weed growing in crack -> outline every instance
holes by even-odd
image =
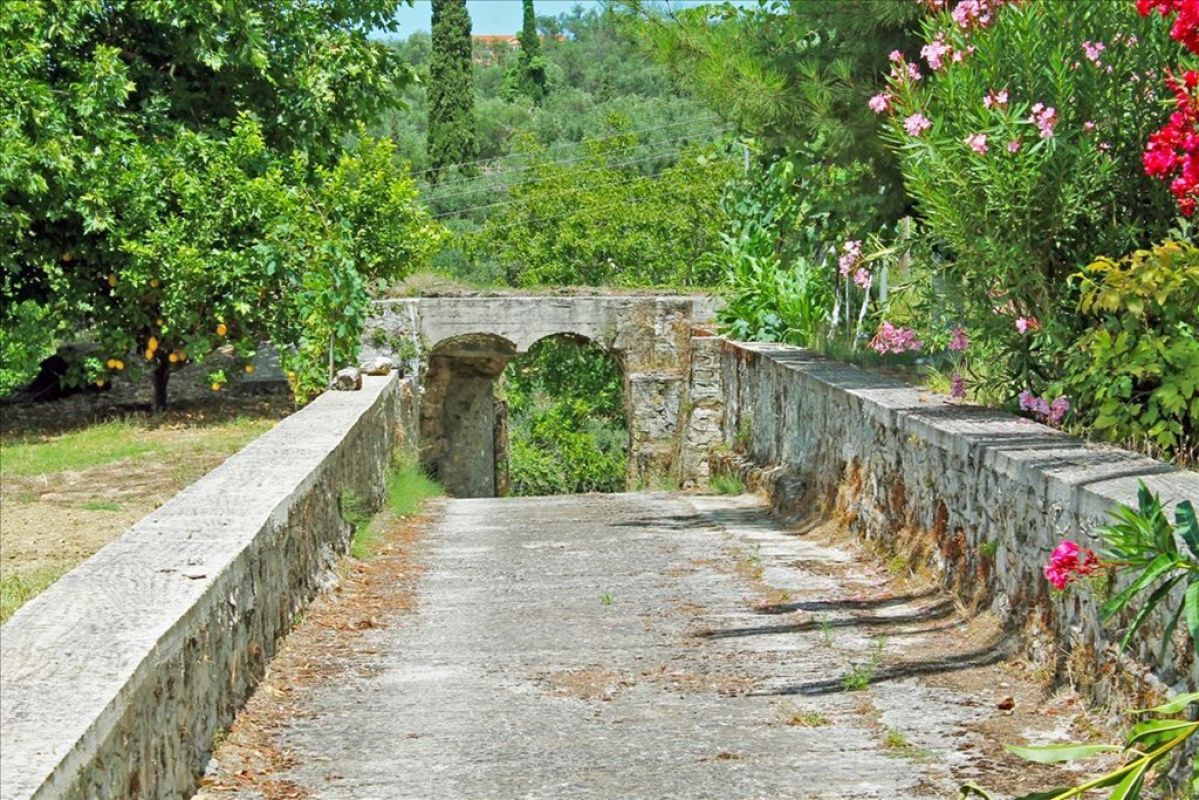
[[[601,596],[600,601],[602,605],[607,606],[611,606],[613,603],[613,597],[611,593],[606,593]]]
[[[841,679],[841,685],[844,691],[860,691],[868,689],[882,661],[887,640],[886,636],[881,635],[876,638],[868,663],[856,666]]]

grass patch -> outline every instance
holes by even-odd
[[[115,502],[102,500],[92,500],[84,502],[79,508],[90,511],[108,511],[113,512],[121,510],[121,505]]]
[[[65,471],[78,471],[126,460],[141,462],[156,457],[210,455],[224,455],[239,449],[275,424],[276,420],[247,417],[238,417],[221,422],[176,428],[155,426],[153,418],[112,420],[50,437],[26,437],[0,443],[0,473],[14,477],[52,474]]]
[[[719,494],[726,495],[735,495],[744,493],[745,486],[741,479],[735,476],[717,475],[712,478],[709,484],[712,490]]]
[[[443,489],[437,482],[428,477],[413,459],[402,459],[394,462],[387,475],[387,514],[395,520],[417,513],[425,499],[443,494]],[[364,500],[347,491],[341,498],[341,512],[344,519],[354,527],[349,554],[360,561],[369,558],[376,552],[385,529],[378,516],[373,519]]]
[[[888,749],[905,749],[911,746],[910,742],[902,731],[894,728],[889,728],[886,733],[883,740],[883,746]]]
[[[26,476],[84,469],[157,452],[158,446],[138,435],[146,431],[126,421],[110,421],[60,435],[48,440],[21,441],[3,446],[0,471],[9,475]]]
[[[815,728],[829,725],[831,721],[828,717],[817,712],[811,711],[801,712],[797,710],[787,715],[784,723],[790,726]]]
[[[52,567],[39,569],[19,574],[7,576],[0,576],[0,623],[7,621],[21,606],[43,591],[66,572],[65,568]]]

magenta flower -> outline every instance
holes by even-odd
[[[1035,123],[1039,130],[1041,138],[1052,138],[1054,134],[1054,129],[1059,120],[1058,115],[1055,108],[1051,106],[1047,107],[1038,102],[1033,105],[1031,109],[1032,113],[1029,118],[1029,121]]]
[[[878,330],[868,346],[881,354],[893,353],[900,354],[904,352],[921,350],[922,345],[913,329],[896,326],[885,320],[880,325]]]
[[[1097,42],[1083,41],[1082,46],[1086,58],[1094,64],[1099,64],[1101,60],[1101,54],[1105,51],[1106,47],[1102,41]]]
[[[922,75],[917,64],[913,63],[909,63],[907,66],[907,76],[913,81],[919,81],[922,79]]]
[[[948,347],[951,351],[964,351],[970,346],[970,339],[968,334],[962,327],[955,327],[951,333],[951,337]]]
[[[1029,317],[1019,316],[1015,322],[1015,326],[1019,333],[1023,335],[1030,331],[1034,331],[1040,329],[1040,324],[1036,317]]]
[[[926,116],[919,112],[917,112],[904,119],[904,127],[908,134],[912,136],[919,136],[930,128],[932,123]]]
[[[891,62],[897,63],[902,62],[904,58],[903,54],[900,50],[896,49],[891,51],[888,57]]]
[[[951,378],[951,382],[950,393],[952,398],[960,400],[966,398],[966,390],[964,380],[958,371],[953,371]]]
[[[1063,540],[1052,552],[1049,562],[1043,569],[1046,579],[1059,591],[1064,590],[1068,584],[1080,578],[1093,574],[1101,565],[1097,556],[1092,550],[1083,548],[1071,540]]]
[[[844,243],[843,248],[843,253],[839,258],[839,271],[842,276],[848,276],[857,265],[861,258],[861,253],[862,243],[858,240],[849,240]]]
[[[1096,126],[1095,122],[1091,120],[1086,120],[1083,125],[1084,132],[1090,132],[1094,130]]]
[[[988,152],[987,137],[985,134],[977,133],[970,136],[966,137],[965,142],[970,148],[980,155],[984,155]]]
[[[869,271],[863,268],[858,268],[855,272],[853,278],[854,283],[863,290],[869,290],[872,284],[872,277]]]
[[[890,110],[890,97],[886,94],[880,93],[871,97],[868,103],[868,107],[877,114],[885,113]]]
[[[1009,153],[1015,153],[1019,151],[1021,147],[1021,139],[1015,139],[1008,142],[1007,149]]]
[[[1059,424],[1069,411],[1071,406],[1069,399],[1063,395],[1054,399],[1050,405],[1047,417],[1047,421],[1053,424]]]
[[[945,56],[951,54],[953,48],[945,42],[943,33],[938,35],[934,40],[924,45],[921,49],[921,54],[927,62],[930,68],[935,71],[940,69],[943,65],[943,60]]]

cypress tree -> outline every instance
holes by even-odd
[[[428,97],[429,124],[426,144],[432,179],[435,183],[442,170],[449,166],[474,161],[478,152],[474,100],[475,93],[473,76],[471,22],[466,6],[466,0],[433,0],[431,46]]]
[[[523,23],[522,30],[517,36],[520,45],[514,83],[517,91],[530,97],[537,105],[547,95],[547,62],[541,51],[541,41],[538,34],[533,4],[533,0],[523,0]]]

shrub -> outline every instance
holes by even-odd
[[[1077,275],[1081,294],[1079,309],[1093,324],[1073,343],[1068,355],[1064,391],[1072,397],[1079,420],[1107,439],[1149,443],[1166,455],[1188,455],[1193,459],[1199,449],[1199,329],[1199,246],[1184,242],[1166,242],[1148,250],[1139,250],[1117,261],[1101,257]]]
[[[1144,174],[1140,155],[1149,134],[1164,115],[1157,73],[1174,57],[1160,18],[1142,19],[1131,2],[962,4],[929,16],[924,27],[923,64],[894,53],[889,91],[875,99],[876,111],[890,113],[887,137],[899,156],[907,191],[917,203],[925,231],[937,244],[941,256],[924,264],[926,286],[935,288],[941,308],[998,348],[1003,362],[996,377],[1010,395],[1047,379],[1046,366],[1062,341],[1068,341],[1072,306],[1066,278],[1081,265],[1103,252],[1125,252],[1164,233],[1174,215],[1170,194]],[[1015,325],[1020,318],[1039,323],[1035,337]]]

